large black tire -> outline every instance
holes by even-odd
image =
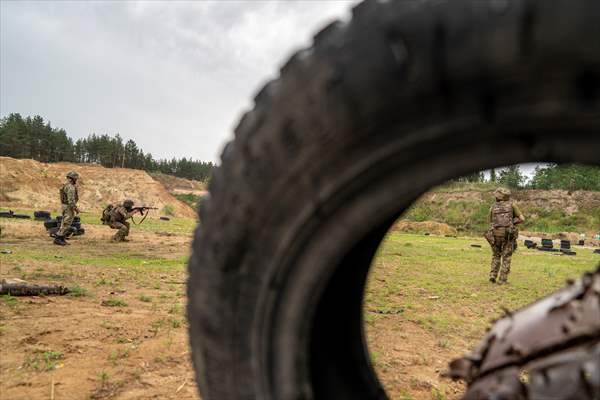
[[[61,225],[60,224],[56,219],[51,219],[44,222],[44,227],[47,229],[57,228]]]
[[[34,218],[37,220],[46,220],[51,219],[51,213],[47,211],[34,211]]]
[[[233,140],[223,150],[221,166],[214,171],[209,190],[199,209],[203,228],[197,230],[189,265],[188,316],[197,381],[204,400],[261,399],[380,399],[387,398],[371,367],[362,326],[362,297],[370,262],[389,226],[422,192],[451,178],[488,168],[530,161],[600,163],[600,1],[501,1],[455,0],[451,1],[368,1],[355,7],[350,23],[333,23],[315,36],[313,47],[295,54],[281,69],[281,77],[265,86],[256,97],[254,109],[242,117]]]

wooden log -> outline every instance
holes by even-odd
[[[38,285],[29,283],[19,279],[3,279],[0,283],[0,295],[21,296],[57,295],[64,295],[69,292],[68,288],[58,285]]]

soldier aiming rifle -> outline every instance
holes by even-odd
[[[128,242],[126,238],[129,234],[130,228],[130,224],[127,220],[131,219],[135,223],[133,216],[137,213],[143,216],[141,221],[137,225],[141,224],[146,218],[150,210],[157,209],[156,207],[152,207],[142,206],[134,207],[134,202],[128,198],[121,204],[107,206],[103,212],[102,215],[101,221],[112,229],[116,229],[117,231],[111,240],[114,242]]]

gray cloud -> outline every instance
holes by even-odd
[[[252,96],[264,81],[276,75],[277,69],[293,51],[310,44],[311,35],[327,22],[343,16],[355,1],[248,1],[153,2],[2,2],[0,25],[0,115],[16,112],[26,115],[39,114],[66,130],[72,137],[82,137],[92,133],[120,133],[123,137],[135,139],[144,149],[159,157],[185,156],[215,161],[224,142],[228,139],[241,111],[249,107]]]

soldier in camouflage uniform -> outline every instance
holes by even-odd
[[[518,235],[518,231],[515,226],[525,221],[524,216],[518,208],[510,199],[511,194],[509,190],[504,188],[499,188],[493,192],[496,199],[496,203],[492,205],[489,215],[489,221],[492,226],[493,241],[492,248],[493,254],[489,281],[495,283],[500,271],[498,283],[502,284],[506,283],[510,268],[512,254],[516,247],[516,240]]]
[[[126,200],[122,202],[124,203],[114,206],[110,211],[108,224],[112,229],[116,229],[118,230],[112,239],[115,242],[127,242],[126,236],[128,236],[130,228],[130,223],[126,221],[131,218],[138,211],[133,209],[134,202],[131,200]]]
[[[74,171],[69,171],[66,176],[68,181],[59,189],[62,209],[62,217],[61,225],[55,236],[54,244],[63,246],[68,244],[65,240],[65,238],[70,229],[76,213],[80,213],[77,206],[78,198],[78,192],[76,184],[79,177],[78,173]]]

